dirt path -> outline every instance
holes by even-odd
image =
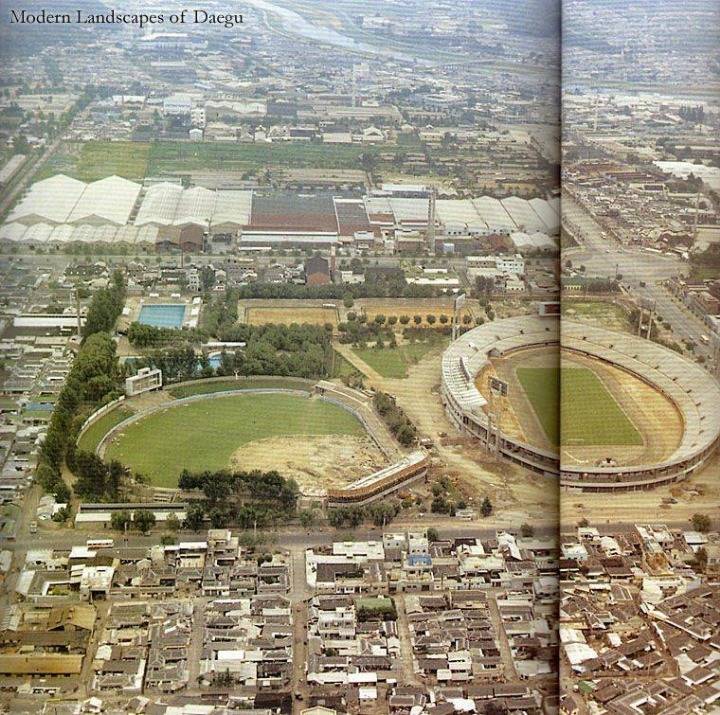
[[[305,551],[303,545],[291,549],[291,572],[292,585],[290,596],[292,606],[293,628],[293,664],[291,682],[291,693],[298,693],[302,694],[302,700],[293,699],[293,713],[300,713],[303,708],[307,707],[305,703],[309,690],[306,678],[306,666],[308,657],[307,634],[308,608],[307,600],[310,596],[311,592],[307,584],[305,574]]]
[[[204,644],[205,626],[205,611],[207,604],[207,599],[201,598],[194,600],[194,609],[191,642],[189,647],[187,656],[188,670],[188,688],[193,689],[197,687],[197,680],[200,673],[200,662],[202,658]]]
[[[451,444],[443,435],[458,438],[462,437],[446,416],[440,396],[440,353],[432,353],[408,368],[408,378],[394,379],[368,376],[368,385],[392,394],[417,427],[421,436],[429,438],[435,446],[438,462],[447,472],[456,476],[473,496],[472,505],[478,506],[484,496],[488,495],[495,506],[494,522],[515,526],[530,518],[535,522],[558,523],[558,494],[557,483],[503,463],[494,463],[480,447],[475,447],[473,442],[456,439]]]

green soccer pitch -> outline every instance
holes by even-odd
[[[591,369],[579,367],[558,368],[554,367],[522,368],[516,370],[517,377],[536,414],[549,441],[554,445],[573,446],[634,446],[643,444],[642,437],[600,379]]]
[[[232,455],[244,444],[268,437],[310,435],[366,435],[362,423],[350,413],[335,404],[288,394],[270,393],[252,393],[244,395],[230,395],[193,401],[153,413],[127,426],[106,449],[105,459],[118,461],[149,478],[153,485],[174,488],[183,469],[193,472],[229,468]]]

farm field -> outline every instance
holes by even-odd
[[[338,313],[336,308],[311,307],[250,307],[245,309],[245,322],[254,325],[260,325],[268,323],[283,324],[288,324],[292,323],[322,325],[329,323],[336,327],[338,320]]]
[[[517,376],[549,440],[556,445],[562,440],[563,446],[637,446],[643,444],[642,437],[598,376],[591,369],[582,367],[543,368],[517,368]]]
[[[117,459],[134,471],[144,474],[155,486],[174,487],[183,468],[192,471],[215,470],[229,467],[231,462],[239,469],[243,468],[241,447],[246,444],[271,437],[309,435],[336,435],[365,436],[364,426],[352,415],[334,404],[286,394],[250,394],[244,395],[220,396],[173,406],[131,424],[107,447],[106,459]]]
[[[377,153],[375,148],[363,146],[310,143],[240,144],[172,142],[91,141],[84,143],[73,143],[62,146],[38,174],[38,179],[47,178],[57,173],[63,173],[83,181],[92,181],[112,175],[116,175],[139,182],[148,175],[168,175],[206,170],[219,171],[259,171],[273,165],[290,169],[348,169],[363,170],[360,158],[363,153]]]
[[[84,181],[92,181],[114,175],[140,182],[147,174],[150,144],[138,142],[93,142],[83,144],[76,170],[76,177]]]
[[[382,376],[393,379],[402,379],[407,377],[407,371],[410,366],[415,364],[434,348],[446,342],[441,340],[434,340],[430,341],[410,343],[393,348],[386,348],[380,349],[374,348],[354,349],[355,354]]]
[[[153,175],[181,172],[185,173],[202,169],[254,171],[275,165],[291,168],[313,167],[320,168],[361,168],[360,157],[362,153],[375,150],[361,146],[314,143],[294,143],[286,142],[267,144],[190,143],[186,142],[155,142],[150,150],[149,163],[149,172]]]

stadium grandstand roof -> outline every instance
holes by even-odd
[[[128,222],[141,189],[141,185],[116,176],[112,176],[87,184],[62,174],[60,174],[35,183],[13,209],[8,216],[8,223],[19,223],[30,225],[38,223],[57,224],[104,224],[123,225]]]

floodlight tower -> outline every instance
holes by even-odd
[[[432,187],[430,191],[428,207],[428,224],[427,233],[429,248],[432,254],[435,254],[436,231],[435,226],[436,213],[435,194],[435,187]]]

